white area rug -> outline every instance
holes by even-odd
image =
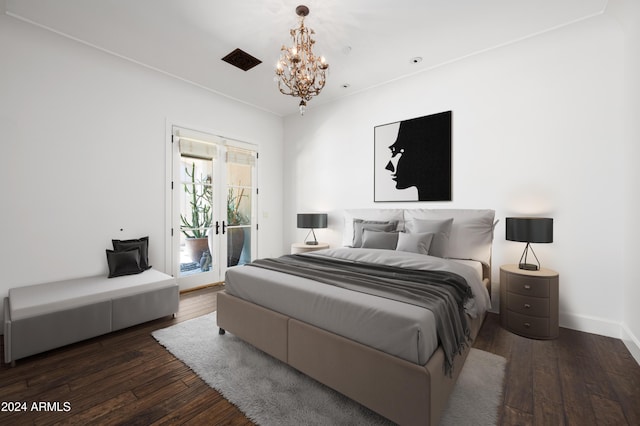
[[[218,335],[215,312],[152,333],[153,337],[187,365],[207,383],[240,409],[251,420],[261,425],[384,425],[392,423],[375,413],[245,343],[231,334]],[[502,402],[503,381],[506,360],[502,357],[472,348],[457,383],[440,425],[470,426],[496,425],[498,405]]]

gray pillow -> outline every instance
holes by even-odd
[[[387,221],[383,222],[377,221],[367,221],[359,219],[354,219],[354,238],[352,247],[362,247],[362,238],[363,230],[365,227],[370,230],[386,232],[392,231],[396,229],[397,222],[393,221]]]
[[[495,211],[490,209],[407,209],[404,218],[407,223],[413,219],[428,220],[441,220],[453,218],[453,222],[447,249],[443,256],[447,258],[470,259],[477,260],[489,265],[491,261],[491,252],[495,223]]]
[[[433,233],[408,233],[402,232],[398,234],[398,240],[396,248],[397,251],[402,251],[411,252],[428,255],[429,253],[434,235]]]
[[[430,256],[444,257],[447,251],[453,222],[453,218],[448,219],[440,220],[414,219],[407,222],[407,230],[411,233],[432,233],[434,234],[429,251]]]
[[[367,226],[363,229],[362,244],[362,248],[373,248],[380,249],[395,250],[398,242],[398,232],[386,232],[371,230]]]

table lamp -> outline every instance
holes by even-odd
[[[305,244],[310,245],[319,245],[315,235],[314,229],[323,228],[327,228],[327,222],[328,222],[326,213],[304,213],[302,214],[297,214],[297,228],[310,229],[305,239],[309,238],[309,234],[313,234],[313,240],[309,240],[305,241]]]
[[[540,263],[530,243],[553,243],[553,218],[523,217],[508,217],[506,220],[506,239],[510,241],[526,242],[527,243],[518,265],[520,269],[527,270],[540,270]],[[527,258],[529,250],[530,250],[538,264],[527,263]]]

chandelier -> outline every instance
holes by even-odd
[[[309,13],[308,7],[301,5],[296,8],[296,13],[300,18],[299,27],[289,30],[294,44],[289,48],[283,45],[281,49],[281,54],[276,67],[276,79],[280,93],[301,98],[299,106],[301,115],[305,115],[306,103],[313,96],[317,96],[325,85],[326,79],[326,72],[329,66],[325,61],[324,57],[316,57],[313,53],[312,48],[315,42],[310,36],[316,33],[311,29],[304,26],[304,19]]]

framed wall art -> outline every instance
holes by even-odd
[[[374,127],[374,202],[411,201],[451,201],[452,159],[451,149],[452,129],[452,110]]]

